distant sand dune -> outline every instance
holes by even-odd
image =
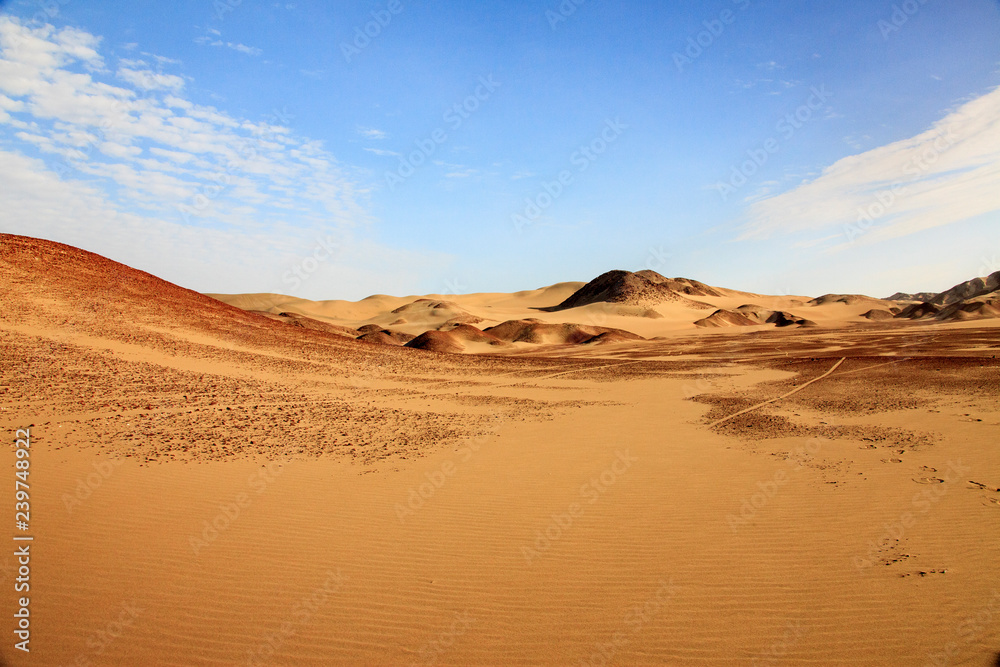
[[[891,305],[884,300],[874,298],[863,295],[851,294],[827,294],[809,301],[806,305],[813,306],[819,306],[836,303],[853,306],[853,305],[864,304],[872,306],[879,306],[888,307]]]
[[[646,270],[635,273],[617,270],[608,272],[596,278],[550,310],[564,310],[601,302],[620,304],[634,306],[655,306],[668,301],[680,302],[691,307],[711,307],[686,298],[686,296],[722,296],[721,292],[701,283],[685,279],[668,279],[653,271]]]
[[[367,342],[380,344],[402,346],[412,341],[415,337],[406,333],[380,329],[375,331],[370,331],[359,336],[356,340]]]
[[[751,304],[744,304],[733,311],[719,310],[707,318],[695,322],[696,326],[709,328],[714,327],[726,327],[759,326],[767,324],[773,324],[778,327],[797,326],[816,326],[816,322],[782,311],[775,311]]]
[[[459,324],[446,331],[428,331],[407,343],[407,347],[443,353],[460,353],[469,351],[470,347],[476,350],[481,350],[484,345],[494,349],[499,348],[510,347],[509,343],[468,324]]]
[[[249,311],[267,318],[294,326],[318,331],[322,331],[339,335],[350,338],[356,338],[365,333],[358,330],[312,319],[295,313],[291,313],[283,312],[276,314],[266,311]]]
[[[872,309],[862,314],[862,317],[870,320],[877,321],[891,320],[896,316],[891,310],[881,309]]]
[[[560,345],[572,345],[585,343],[598,336],[607,333],[613,333],[617,337],[629,340],[641,340],[640,336],[627,331],[603,327],[583,325],[571,323],[551,324],[535,319],[508,321],[485,330],[485,331],[501,340],[513,343],[522,343]]]
[[[894,294],[892,299],[878,299],[859,294],[827,294],[814,298],[794,296],[769,296],[712,286],[685,278],[667,278],[652,270],[607,272],[587,283],[569,282],[511,294],[493,293],[414,297],[376,295],[355,303],[338,301],[314,302],[277,295],[219,295],[225,302],[244,308],[264,310],[274,314],[300,315],[341,328],[329,331],[349,335],[351,330],[371,325],[376,332],[388,329],[416,337],[431,329],[446,332],[463,323],[484,331],[516,320],[556,326],[571,325],[615,329],[620,337],[662,338],[699,330],[771,326],[779,328],[813,326],[843,328],[866,322],[887,324],[892,320],[929,320],[962,322],[998,318],[996,291],[986,293],[1000,281],[1000,272],[960,284],[940,294]],[[517,344],[548,345],[581,344],[589,339],[581,334],[567,334],[535,327],[536,331],[501,337]],[[465,353],[496,353],[504,350],[496,346],[472,345],[431,336],[436,342],[426,344],[441,349],[461,350]]]
[[[934,296],[929,302],[937,305],[948,306],[966,300],[996,292],[1000,289],[1000,270],[986,277],[977,278],[964,282]]]
[[[756,326],[762,324],[759,320],[753,319],[742,313],[734,311],[720,310],[716,311],[708,317],[695,322],[695,325],[701,327],[731,327]]]

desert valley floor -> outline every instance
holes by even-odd
[[[503,354],[448,354],[361,342],[234,307],[66,246],[7,237],[0,249],[0,424],[12,442],[4,451],[13,511],[14,432],[31,426],[31,655],[13,650],[16,556],[0,556],[8,641],[0,649],[5,664],[68,665],[995,665],[1000,643],[1000,321],[860,321],[834,326],[837,303],[816,307],[818,327],[693,329],[635,332],[653,340],[611,340],[607,344],[517,346]]]

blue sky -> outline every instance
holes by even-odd
[[[644,269],[765,293],[863,292],[881,296],[899,290],[936,290],[1000,268],[1000,7],[996,0],[813,3],[752,0],[665,3],[591,0],[465,2],[149,1],[13,0],[0,7],[0,230],[49,238],[92,250],[202,292],[283,292],[314,299],[528,289],[566,280],[588,280],[611,268]]]

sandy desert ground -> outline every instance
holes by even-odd
[[[866,319],[860,315],[893,301],[808,303],[811,297],[767,297],[731,291],[655,307],[661,317],[642,316],[646,305],[584,305],[572,313],[539,311],[569,299],[584,284],[569,283],[515,295],[441,296],[488,326],[526,318],[627,330],[651,341],[604,338],[591,344],[554,344],[467,339],[461,351],[491,354],[449,354],[353,340],[343,333],[372,323],[414,336],[464,315],[409,298],[375,297],[364,302],[290,303],[268,294],[225,297],[235,307],[67,246],[3,235],[0,239],[0,425],[8,436],[4,471],[13,515],[16,429],[31,429],[31,654],[13,649],[17,556],[0,556],[7,624],[1,658],[10,665],[995,665],[1000,653],[1000,319]],[[749,303],[809,319],[815,326],[695,327],[693,321]]]

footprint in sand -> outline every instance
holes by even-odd
[[[942,483],[945,481],[939,478],[933,477],[923,477],[919,478],[914,478],[913,481],[917,483],[924,484],[937,484]]]
[[[892,458],[890,459],[882,459],[881,461],[884,463],[903,463],[902,459],[896,458]]]
[[[981,489],[981,490],[1000,493],[1000,488],[992,487],[969,479],[968,484],[975,488]]]
[[[1000,499],[996,498],[987,498],[987,501],[997,506],[1000,506]]]
[[[923,466],[919,469],[923,472],[928,473],[934,473],[938,471],[936,470],[938,469],[927,466]]]

